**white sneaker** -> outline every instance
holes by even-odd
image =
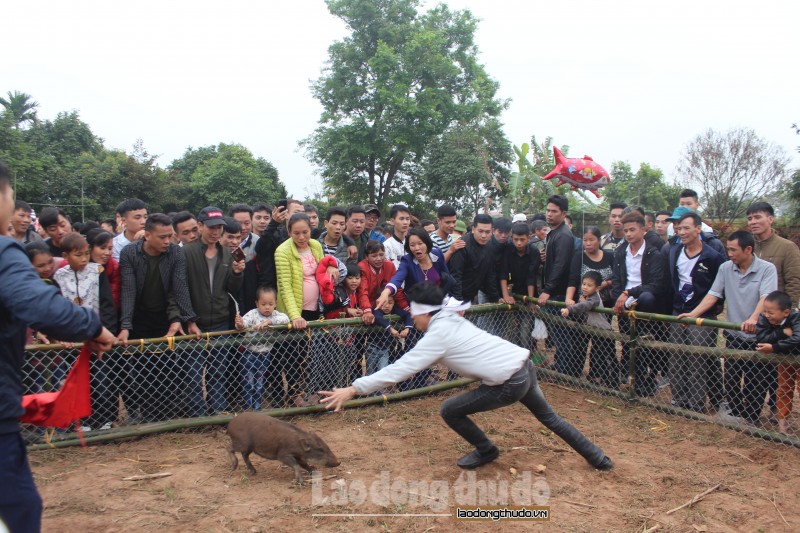
[[[81,426],[80,428],[82,432],[88,432],[92,431],[92,427],[88,426]]]
[[[98,429],[101,430],[108,430],[112,428],[112,424],[111,422],[107,422]]]

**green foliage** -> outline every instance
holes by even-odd
[[[547,198],[554,194],[561,194],[567,196],[570,200],[570,212],[575,204],[577,195],[572,192],[567,184],[557,186],[554,180],[541,179],[556,166],[553,150],[552,137],[547,137],[540,144],[533,135],[530,144],[524,143],[519,147],[513,147],[516,158],[517,171],[511,174],[506,199],[509,207],[509,211],[535,213],[545,211]],[[568,155],[569,147],[565,145],[560,148],[563,154]]]
[[[496,120],[492,119],[482,124],[460,125],[451,128],[432,142],[428,150],[419,184],[415,189],[428,203],[423,206],[421,198],[414,203],[420,211],[435,212],[436,207],[444,202],[452,205],[467,217],[492,204],[499,191],[507,187],[510,175],[507,165],[511,163],[511,147],[502,130],[502,125]]]
[[[31,95],[17,91],[12,92],[8,91],[7,98],[0,97],[0,104],[4,109],[2,114],[10,118],[15,129],[20,129],[20,126],[28,122],[33,123],[37,122],[36,109],[39,106],[38,102],[31,100]]]
[[[183,202],[184,207],[188,203],[192,209],[198,210],[209,204],[224,208],[235,203],[253,203],[259,200],[275,202],[278,198],[286,196],[286,188],[279,182],[277,169],[263,158],[255,158],[249,150],[241,145],[221,143],[217,146],[209,146],[196,149],[189,148],[180,159],[175,160],[169,168],[169,175],[176,182],[182,184],[180,188],[187,194],[188,202]]]
[[[621,161],[616,161],[612,163],[610,174],[611,178],[610,183],[602,190],[607,203],[623,202],[629,205],[638,205],[644,207],[647,211],[671,210],[677,205],[679,194],[683,188],[679,185],[673,185],[666,183],[663,173],[660,169],[651,166],[647,163],[641,163],[638,171],[634,174],[629,163]]]
[[[287,193],[278,179],[277,170],[266,160],[254,157],[247,149],[238,145],[221,145],[188,150],[184,157],[173,162],[168,173],[158,165],[156,157],[149,154],[140,139],[129,152],[104,148],[103,142],[79,116],[76,111],[59,113],[54,120],[34,120],[25,128],[20,128],[19,114],[7,110],[0,114],[0,156],[10,167],[17,196],[31,203],[37,211],[47,204],[63,207],[75,220],[104,218],[113,215],[116,205],[125,198],[138,197],[147,203],[151,212],[166,212],[184,209],[196,210],[213,202],[224,208],[235,202],[274,201]],[[12,93],[21,96],[14,99],[35,106],[28,95]]]
[[[336,203],[369,202],[383,207],[398,200],[413,200],[419,197],[413,187],[415,179],[425,172],[423,166],[432,143],[446,143],[445,133],[456,125],[483,123],[500,114],[507,104],[495,98],[497,84],[477,61],[477,50],[473,39],[477,22],[469,11],[451,11],[446,5],[439,5],[426,13],[418,14],[418,0],[327,0],[330,12],[344,21],[351,30],[350,35],[329,47],[329,59],[323,75],[312,86],[313,93],[323,106],[318,128],[300,144],[306,148],[308,158],[320,167],[326,190],[335,195]]]

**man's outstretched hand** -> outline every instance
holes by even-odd
[[[326,409],[332,409],[336,412],[340,411],[344,403],[350,400],[358,394],[354,386],[343,388],[334,388],[333,391],[320,391],[319,393],[323,398],[320,403],[327,404]]]

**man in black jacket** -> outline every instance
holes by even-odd
[[[629,323],[625,311],[635,304],[635,310],[646,312],[657,312],[662,308],[659,299],[663,292],[665,269],[665,258],[656,247],[648,245],[645,241],[645,219],[639,212],[630,212],[623,217],[623,228],[626,242],[616,247],[614,265],[612,272],[612,297],[616,300],[614,311],[619,317],[620,331],[626,335],[629,331]],[[656,371],[655,362],[658,354],[649,349],[640,349],[638,353],[634,376],[637,394],[651,396],[656,393]],[[639,334],[652,334],[648,322],[642,322],[642,330]],[[623,345],[623,368],[627,370],[628,350]]]
[[[667,277],[671,282],[670,291],[664,295],[672,299],[672,314],[677,315],[694,310],[711,287],[721,264],[727,259],[700,239],[702,220],[698,214],[688,211],[673,223],[676,234],[680,236],[680,242],[670,248],[667,261]],[[713,409],[718,410],[724,398],[722,367],[719,358],[701,357],[680,350],[671,356],[669,366],[673,405],[699,412],[705,412],[706,395],[708,395]],[[671,324],[671,343],[698,346],[716,346],[718,334],[715,328]],[[702,317],[716,319],[718,311],[714,307]]]
[[[123,248],[120,254],[121,292],[121,330],[118,336],[119,340],[165,337],[185,334],[182,324],[187,324],[188,333],[201,337],[187,284],[186,266],[183,248],[171,242],[174,231],[169,217],[159,212],[148,217],[144,227],[144,238]],[[126,356],[129,366],[115,358],[111,359],[121,371],[131,375],[123,385],[123,396],[129,417],[149,421],[168,419],[179,415],[175,391],[176,381],[181,375],[172,355],[159,352]],[[125,390],[129,384],[131,391]]]
[[[565,300],[572,258],[574,254],[574,237],[565,222],[568,209],[568,199],[561,195],[553,195],[548,200],[546,211],[546,220],[551,229],[547,236],[541,258],[544,262],[543,276],[544,280],[542,290],[537,303],[542,307],[550,299],[563,302]],[[572,343],[571,339],[572,331],[562,326],[554,325],[548,328],[556,347],[556,356],[555,367],[558,372],[566,374],[572,374],[570,367],[570,353],[572,349]],[[556,308],[546,308],[553,314],[559,314],[560,310]]]
[[[485,293],[489,302],[495,303],[500,300],[498,288],[497,273],[495,269],[495,248],[490,244],[493,222],[491,217],[487,214],[479,214],[474,217],[472,232],[463,238],[466,242],[465,246],[454,253],[448,266],[451,274],[455,281],[451,293],[456,299],[472,302],[480,290]]]

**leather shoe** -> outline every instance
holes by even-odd
[[[458,466],[465,469],[472,469],[493,461],[499,457],[499,450],[496,446],[491,451],[485,454],[483,454],[479,451],[477,449],[464,456],[457,461]]]

